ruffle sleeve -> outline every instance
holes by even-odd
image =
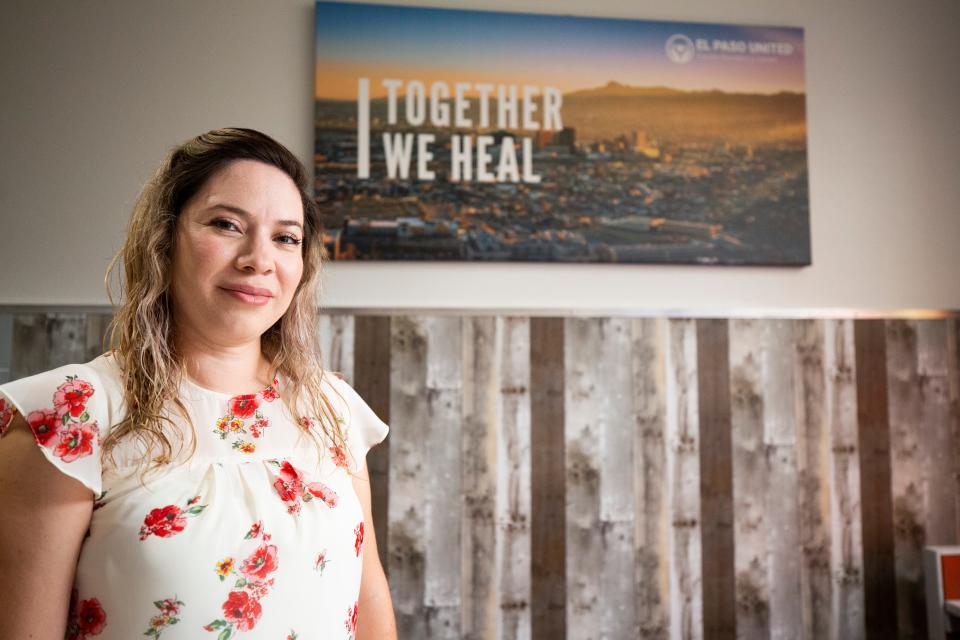
[[[358,472],[364,467],[366,455],[371,448],[384,440],[389,432],[389,427],[348,383],[335,374],[328,372],[327,377],[331,380],[346,402],[348,411],[345,415],[341,416],[345,422],[345,439],[348,450],[348,459],[349,469],[353,472]]]
[[[110,427],[109,406],[101,379],[93,367],[85,364],[71,364],[0,385],[0,438],[7,431],[16,413],[22,414],[29,425],[37,443],[47,459],[65,474],[78,480],[92,491],[97,498],[102,490],[101,441]]]

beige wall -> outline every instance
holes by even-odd
[[[809,309],[960,309],[960,85],[955,79],[960,61],[960,4],[953,0],[865,0],[776,3],[756,0],[657,2],[649,0],[541,1],[474,0],[467,2],[425,2],[421,5],[659,19],[798,26],[806,29],[810,183],[813,266],[802,268],[530,264],[343,263],[330,265],[324,284],[324,305],[337,308],[400,307],[589,310],[772,310],[788,313]],[[0,125],[2,164],[0,187],[0,304],[106,304],[102,274],[120,244],[129,210],[140,186],[171,145],[216,126],[251,126],[275,135],[308,162],[312,146],[312,101],[313,3],[309,0],[202,0],[49,2],[7,1],[0,27]]]

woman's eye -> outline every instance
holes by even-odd
[[[232,230],[241,231],[234,222],[226,219],[215,219],[210,224],[216,227],[227,230]],[[285,234],[277,237],[281,240],[281,244],[284,244],[292,246],[300,245],[302,241],[295,236],[289,234]]]
[[[231,228],[239,230],[234,223],[228,220],[224,219],[217,219],[213,221],[212,220],[211,224],[220,228]]]
[[[283,235],[278,238],[290,240],[282,243],[284,244],[293,245],[297,245],[301,244],[301,240],[294,236],[290,235]]]

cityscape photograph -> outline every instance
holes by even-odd
[[[811,263],[802,29],[642,21],[319,2],[317,6],[314,194],[322,216],[326,248],[332,260],[436,260],[653,263],[804,266]]]

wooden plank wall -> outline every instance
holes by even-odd
[[[377,537],[392,591],[401,638],[599,639],[604,638],[926,638],[921,550],[925,544],[960,544],[960,318],[930,320],[587,318],[398,315],[370,316],[328,315],[318,327],[328,368],[339,371],[391,426],[391,436],[370,455]],[[10,326],[11,379],[100,354],[106,315],[10,314],[0,325]]]

